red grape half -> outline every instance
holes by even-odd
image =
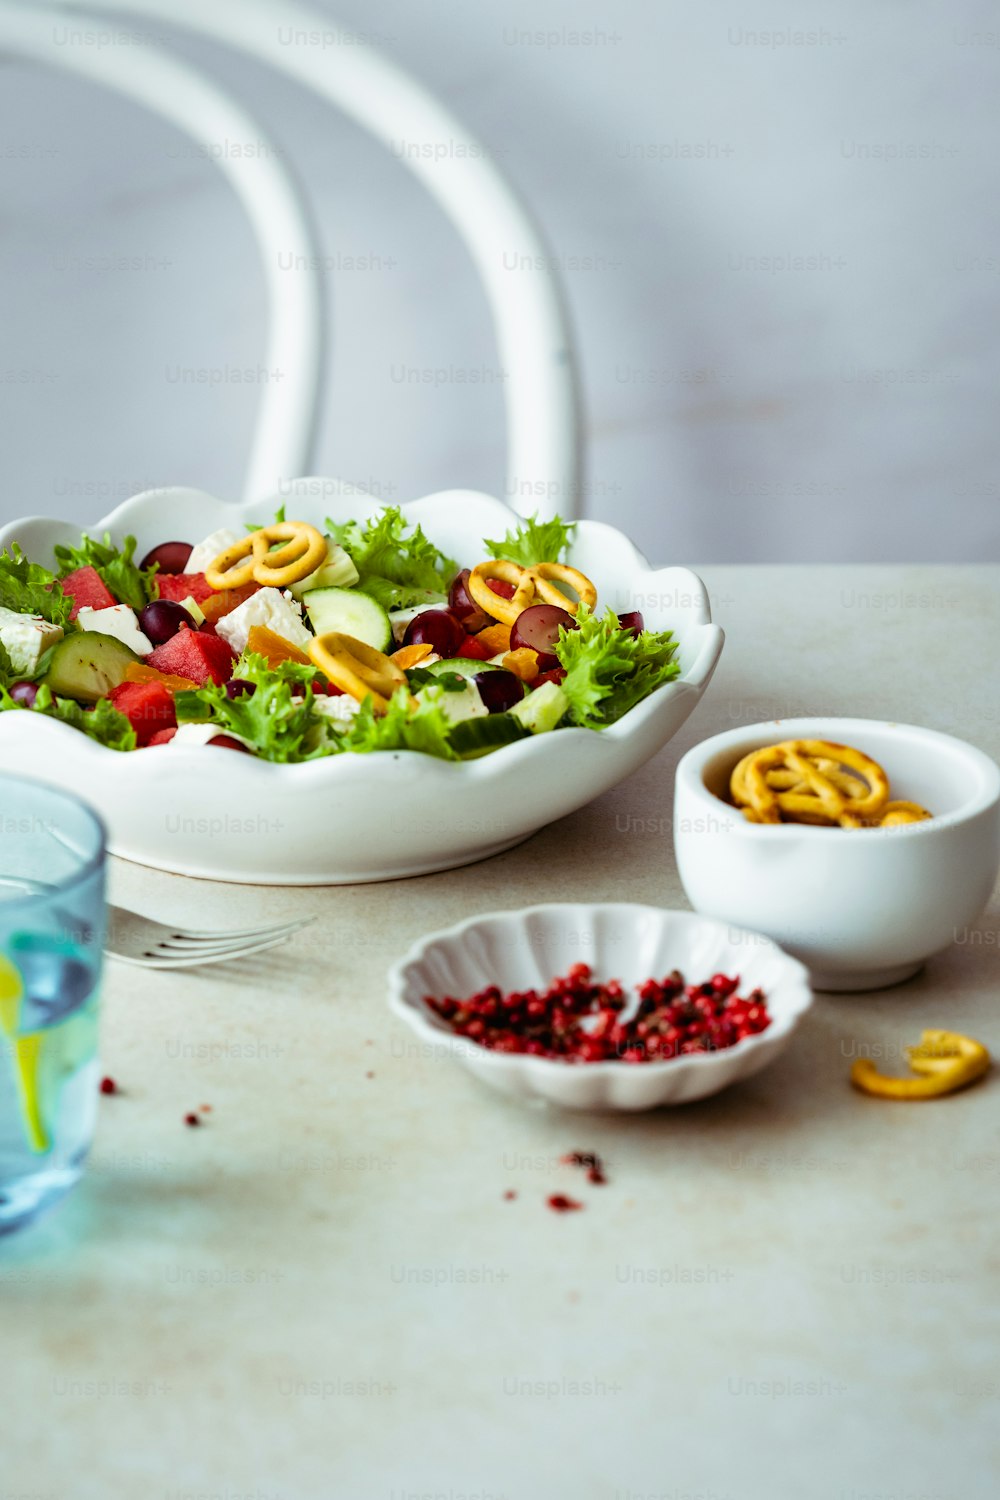
[[[553,650],[561,629],[571,629],[575,623],[573,616],[566,610],[554,605],[543,604],[530,606],[519,614],[511,630],[511,650],[526,648],[538,653],[538,666],[541,673],[560,665]]]
[[[177,574],[184,573],[193,548],[190,543],[175,541],[160,543],[150,550],[142,560],[139,566],[142,570],[157,565],[161,573]]]

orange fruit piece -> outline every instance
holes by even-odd
[[[200,606],[207,622],[213,624],[251,597],[259,588],[258,583],[252,582],[241,586],[220,590],[203,600]]]
[[[136,683],[160,682],[172,692],[195,689],[200,685],[190,679],[178,675],[166,673],[140,662],[128,664],[125,673],[125,681]]]
[[[247,651],[261,655],[272,669],[283,661],[290,660],[301,664],[310,665],[310,659],[302,650],[266,626],[254,625],[249,631],[247,643]]]
[[[500,623],[496,623],[477,633],[475,639],[488,649],[493,656],[510,650],[510,639],[511,631],[510,626]]]
[[[418,665],[429,656],[433,654],[433,646],[429,643],[418,643],[403,647],[392,653],[390,660],[402,670],[406,671]]]
[[[528,648],[519,648],[506,654],[503,661],[503,666],[524,682],[530,683],[539,675],[538,658],[538,652]]]

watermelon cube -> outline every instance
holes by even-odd
[[[159,598],[181,603],[188,597],[194,598],[199,605],[207,598],[211,597],[215,592],[207,582],[202,571],[192,573],[170,574],[159,573],[154,576]]]
[[[157,730],[152,736],[149,742],[150,747],[169,743],[173,738],[177,732],[175,728],[170,727]]]
[[[123,682],[109,694],[111,702],[129,721],[136,734],[138,745],[142,747],[147,746],[158,732],[176,727],[176,718],[172,693],[162,682],[153,681],[143,683]]]
[[[226,682],[231,678],[236,657],[228,643],[221,638],[204,632],[185,628],[155,649],[147,659],[147,664],[163,672],[185,677],[203,686],[210,680],[218,684]]]
[[[114,607],[118,602],[107,587],[94,567],[84,566],[68,573],[60,581],[61,587],[65,595],[72,598],[73,602],[70,618],[75,619],[80,609],[86,607],[98,610]]]

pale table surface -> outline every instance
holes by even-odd
[[[67,1500],[329,1500],[463,1500],[984,1500],[997,1494],[1000,1393],[995,1316],[1000,1123],[995,1080],[940,1104],[897,1106],[857,1096],[846,1082],[856,1046],[912,1040],[923,1025],[952,1024],[1000,1051],[997,899],[976,930],[906,985],[874,996],[821,996],[788,1052],[761,1076],[713,1100],[641,1117],[576,1116],[527,1108],[487,1091],[451,1062],[420,1056],[385,1006],[385,968],[417,935],[479,911],[549,899],[633,899],[684,907],[670,846],[672,773],[678,754],[701,737],[736,724],[803,712],[889,717],[951,730],[1000,755],[1000,568],[703,569],[729,641],[707,698],[668,750],[618,789],[506,855],[461,871],[378,886],[291,891],[207,884],[118,864],[112,898],[189,925],[235,924],[313,911],[320,921],[292,946],[243,965],[174,978],[109,966],[103,1028],[104,1064],[127,1092],[102,1102],[97,1142],[86,1182],[56,1214],[0,1247],[0,1499]],[[609,1185],[589,1188],[557,1159],[570,1149],[596,1149],[608,1161]],[[586,1211],[559,1217],[544,1202],[560,1188],[586,1198]],[[185,1111],[211,1103],[206,1129],[185,1128]]]

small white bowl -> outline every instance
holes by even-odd
[[[685,1103],[711,1095],[761,1070],[783,1050],[812,1000],[806,969],[763,936],[740,932],[690,913],[640,905],[606,904],[549,904],[474,918],[420,940],[389,973],[390,1008],[410,1026],[434,1056],[453,1056],[489,1086],[518,1097],[544,1100],[570,1109],[634,1111]],[[533,1056],[493,1052],[454,1034],[426,1003],[426,997],[468,997],[492,983],[506,991],[543,988],[577,962],[587,962],[600,980],[619,979],[627,991],[650,977],[661,978],[677,967],[689,982],[698,984],[717,972],[740,976],[742,994],[760,986],[773,1019],[767,1030],[721,1051],[635,1065],[618,1061],[578,1064]]]
[[[674,837],[678,869],[687,897],[699,913],[765,933],[809,966],[815,989],[840,991],[870,990],[895,984],[917,972],[926,958],[955,941],[983,910],[991,894],[1000,861],[1000,770],[987,755],[960,740],[927,728],[872,720],[800,718],[769,722],[721,733],[695,746],[681,760],[676,773]],[[934,814],[931,820],[897,827],[852,830],[796,824],[752,825],[725,800],[732,769],[745,754],[757,748],[800,737],[851,745],[869,755],[887,771],[892,798],[917,801]]]

